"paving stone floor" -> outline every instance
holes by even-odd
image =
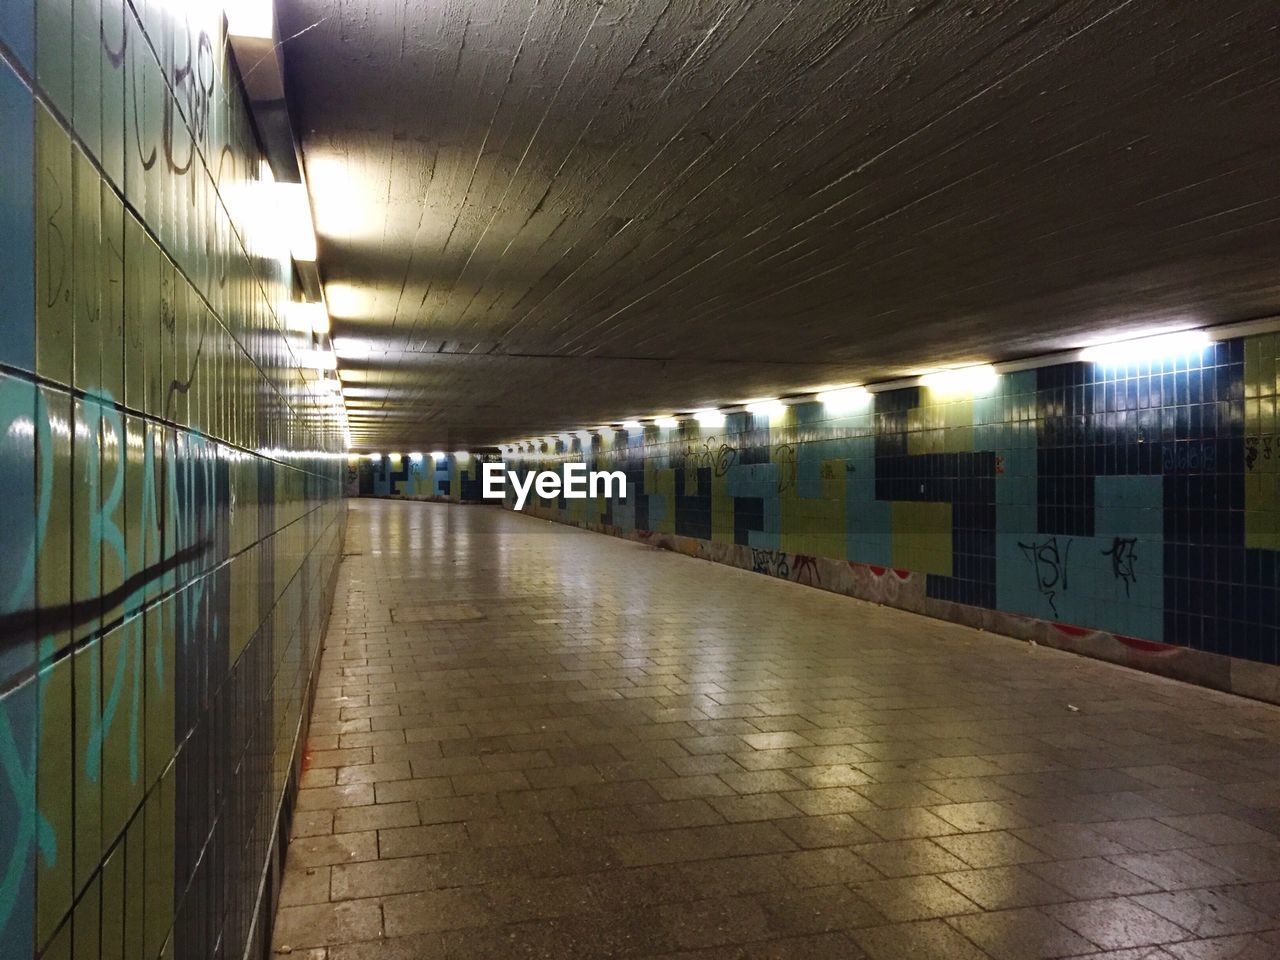
[[[274,936],[276,948],[312,960],[546,957],[840,958],[973,960],[1088,956],[1113,960],[1274,960],[1280,950],[1280,709],[490,507],[365,500],[351,503],[351,520]]]

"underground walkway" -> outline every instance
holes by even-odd
[[[676,956],[704,958],[1024,958],[1086,956],[1147,960],[1280,957],[1280,710],[804,587],[491,508],[354,500],[276,928],[275,949],[314,959]]]

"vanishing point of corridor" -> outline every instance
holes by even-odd
[[[541,957],[844,958],[965,960],[1088,956],[1118,960],[1266,960],[1280,953],[1280,716],[1274,707],[490,507],[378,500],[353,500],[273,942],[277,951],[326,960]]]

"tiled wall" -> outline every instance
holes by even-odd
[[[449,453],[440,455],[428,454],[388,454],[373,460],[361,458],[348,460],[345,493],[350,496],[404,497],[414,499],[442,499],[460,502],[479,502],[481,498],[480,463],[496,457]]]
[[[820,586],[1280,701],[1280,479],[1276,411],[1278,336],[1268,335],[1217,342],[1196,358],[1115,369],[1079,362],[1002,375],[978,393],[944,393],[922,387],[879,392],[838,415],[817,401],[790,406],[779,420],[740,412],[713,430],[687,420],[674,430],[621,431],[596,440],[584,455],[580,442],[507,455],[517,472],[585,458],[596,469],[621,469],[629,479],[625,501],[561,500],[525,510]]]
[[[341,434],[332,412],[311,399],[275,315],[294,283],[290,267],[248,220],[262,162],[224,40],[220,4],[111,0],[0,0],[0,513],[0,958],[240,958],[250,940],[273,835],[292,764],[342,536],[342,479]]]

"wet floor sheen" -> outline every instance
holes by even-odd
[[[1262,960],[1280,955],[1280,709],[485,506],[354,500],[275,932],[275,948],[314,960],[546,957],[847,958],[950,960],[1093,956],[1129,960]]]

